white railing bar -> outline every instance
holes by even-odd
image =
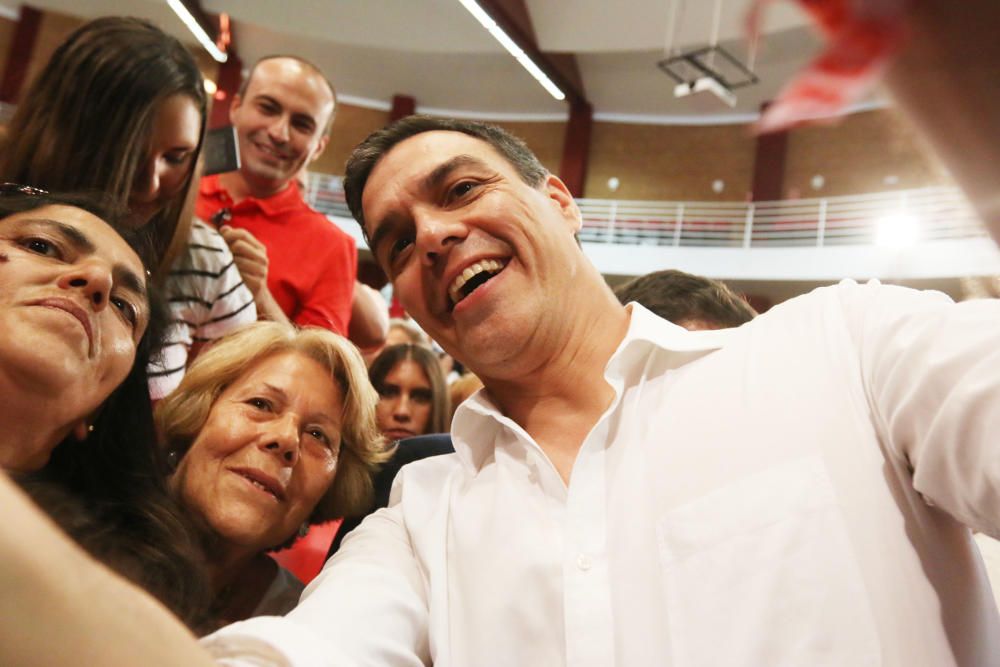
[[[583,217],[583,236],[611,243],[641,242],[676,246],[709,245],[745,246],[815,243],[818,248],[828,244],[870,243],[876,234],[878,219],[904,209],[927,239],[981,237],[986,234],[974,212],[958,190],[946,185],[925,188],[801,199],[792,201],[734,202],[614,200],[578,199]],[[348,216],[340,177],[311,173],[304,187],[308,200],[330,215]]]
[[[743,248],[749,248],[752,235],[753,224],[753,220],[755,205],[751,202],[747,207],[746,218],[743,241]]]
[[[827,199],[821,199],[819,203],[816,246],[818,247],[822,247],[824,242],[826,222],[827,203]]]
[[[676,218],[676,223],[674,231],[673,244],[675,247],[679,246],[684,220],[685,210],[685,206],[683,202],[677,203]]]
[[[610,202],[607,230],[607,235],[608,239],[613,238],[616,221],[618,202],[614,200]]]

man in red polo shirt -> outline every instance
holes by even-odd
[[[236,129],[242,163],[238,171],[204,178],[201,183],[196,210],[201,219],[215,223],[230,246],[244,280],[254,295],[259,314],[267,319],[290,320],[299,325],[317,325],[347,336],[358,259],[353,239],[305,203],[295,179],[296,173],[319,156],[327,144],[335,103],[334,87],[314,65],[292,56],[264,58],[255,64],[238,94],[233,97],[230,119]]]

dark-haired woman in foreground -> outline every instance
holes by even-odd
[[[134,247],[110,223],[118,221],[111,208],[92,198],[38,194],[11,194],[8,186],[0,199],[0,468],[12,473],[75,539],[102,561],[150,591],[187,622],[198,623],[205,600],[204,579],[199,568],[200,552],[163,485],[146,385],[145,369],[151,344],[163,326],[164,315],[150,294],[146,267]]]
[[[14,471],[37,471],[47,464],[58,443],[68,438],[82,442],[95,432],[98,420],[106,416],[108,398],[128,377],[138,356],[143,355],[150,316],[146,287],[146,269],[137,253],[104,218],[109,217],[97,203],[76,198],[40,195],[0,195],[0,384],[0,423],[0,467]]]

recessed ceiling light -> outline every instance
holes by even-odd
[[[191,13],[181,0],[167,0],[168,4],[199,42],[218,63],[225,63],[228,59],[228,54],[219,49],[218,47],[195,17]]]
[[[566,96],[559,88],[538,66],[503,30],[474,0],[458,0],[477,20],[532,76],[556,100],[564,100]]]

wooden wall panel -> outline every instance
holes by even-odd
[[[343,104],[338,107],[331,131],[331,137],[326,149],[308,169],[314,172],[343,175],[345,162],[353,149],[372,132],[386,125],[389,120],[389,112]]]
[[[591,142],[591,157],[585,191],[586,197],[650,200],[746,200],[751,185],[755,143],[743,125],[690,126],[648,125],[602,122],[595,122]],[[722,193],[714,193],[712,184],[718,178],[726,184]],[[618,177],[620,185],[617,191],[609,189],[608,182],[611,177]]]
[[[311,167],[309,171],[342,175],[345,163],[352,150],[372,132],[385,126],[389,122],[390,112],[341,104],[335,118],[328,147]],[[546,168],[557,174],[562,156],[565,127],[565,122],[521,122],[491,121],[523,139],[536,154]]]
[[[896,111],[887,109],[852,114],[835,125],[802,127],[789,132],[785,179],[785,197],[808,197],[840,195],[950,184],[948,174],[906,120]],[[823,175],[824,185],[819,190],[812,188],[811,179],[816,175]],[[885,182],[887,177],[895,177],[897,183]]]
[[[551,122],[532,122],[490,121],[522,139],[550,172],[558,175],[562,159],[566,127],[566,123],[561,121]]]

